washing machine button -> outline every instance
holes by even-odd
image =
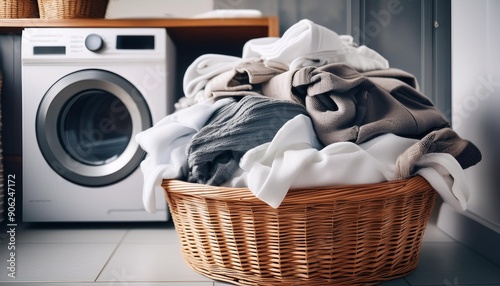
[[[93,52],[97,52],[101,50],[103,48],[103,44],[104,44],[103,40],[99,35],[95,34],[90,34],[86,37],[85,41],[85,45],[87,49]]]

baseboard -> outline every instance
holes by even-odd
[[[447,204],[442,204],[440,207],[437,222],[438,227],[453,238],[478,253],[492,262],[500,266],[500,247],[498,247],[500,242],[500,230],[499,228],[486,222],[468,212],[459,212],[455,210]]]

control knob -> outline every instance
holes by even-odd
[[[95,34],[90,34],[86,37],[85,41],[85,45],[87,49],[93,52],[97,52],[103,48],[104,42],[102,38],[99,35]]]

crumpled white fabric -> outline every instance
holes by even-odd
[[[274,208],[279,206],[290,188],[325,186],[333,186],[343,184],[377,183],[394,179],[393,165],[399,155],[418,140],[399,137],[389,134],[375,138],[359,145],[351,142],[342,142],[329,145],[323,148],[316,137],[310,118],[306,116],[299,115],[286,123],[277,133],[272,142],[260,145],[248,151],[240,161],[240,167],[246,173],[246,182],[250,190],[259,198]]]
[[[242,158],[240,162],[241,172],[229,183],[233,183],[240,187],[246,184],[252,193],[273,208],[277,208],[285,197],[289,189],[307,187],[355,184],[377,183],[396,179],[394,166],[398,156],[419,140],[397,136],[393,134],[384,134],[358,145],[350,142],[343,142],[331,144],[319,150],[320,144],[316,137],[310,120],[307,116],[299,115],[285,124],[278,132],[272,142],[261,145],[248,151]],[[443,198],[447,202],[456,207],[465,209],[468,193],[465,178],[460,172],[461,168],[457,161],[450,155],[446,154],[431,153],[426,155],[417,167],[417,173],[423,176]],[[453,179],[448,182],[450,173]]]
[[[286,70],[300,68],[306,66],[319,66],[331,63],[342,62],[347,64],[359,71],[365,71],[389,68],[389,62],[375,51],[365,46],[356,47],[351,35],[339,35],[335,32],[304,18],[285,31],[282,37],[265,37],[252,39],[246,42],[242,51],[242,58],[238,57],[211,53],[202,55],[193,61],[188,67],[183,78],[183,87],[184,95],[175,104],[176,111],[204,101],[208,98],[204,91],[207,84],[213,77],[233,69],[239,63],[243,60],[253,58],[262,59],[267,66],[280,68]]]
[[[192,136],[202,128],[213,112],[222,106],[228,103],[229,99],[223,99],[214,103],[210,102],[200,103],[166,116],[152,127],[137,134],[135,139],[141,147],[148,154],[141,164],[141,170],[143,174],[144,181],[143,186],[143,203],[147,212],[154,212],[156,209],[156,194],[157,188],[161,188],[162,179],[173,179],[187,176],[187,152],[186,147]]]
[[[452,155],[445,153],[427,153],[417,162],[416,167],[415,175],[420,175],[427,180],[432,187],[439,193],[444,202],[450,204],[454,209],[466,211],[468,202],[470,195],[469,187],[466,181],[466,176],[465,172],[457,161]]]
[[[308,54],[328,50],[337,50],[342,48],[343,44],[338,34],[331,30],[315,23],[307,19],[303,19],[298,22],[285,31],[281,38],[275,39],[265,39],[261,38],[249,40],[244,46],[243,51],[243,58],[252,57],[259,57],[265,61],[272,61],[288,64],[298,57]]]
[[[381,69],[386,69],[390,68],[388,60],[375,51],[363,45],[358,47],[348,45],[344,45],[344,47],[338,50],[329,50],[316,52],[299,57],[293,60],[290,64],[289,69],[292,70],[310,66],[318,67],[334,63],[343,63],[347,64],[358,71],[362,72]]]

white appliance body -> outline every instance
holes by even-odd
[[[165,200],[157,200],[157,212],[149,213],[144,210],[142,199],[143,176],[139,166],[146,154],[135,141],[136,134],[150,127],[173,110],[173,104],[168,99],[172,86],[170,71],[175,52],[165,29],[85,28],[32,28],[23,30],[22,41],[22,67],[23,203],[23,221],[164,221],[169,218]],[[164,196],[159,188],[157,197]]]

